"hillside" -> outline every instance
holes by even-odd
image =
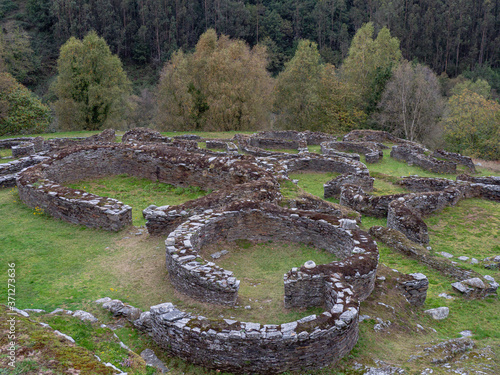
[[[218,33],[245,40],[251,46],[260,43],[266,46],[270,54],[269,69],[273,75],[277,74],[291,58],[300,39],[307,39],[317,43],[323,60],[339,67],[346,57],[355,32],[366,22],[373,22],[377,31],[386,25],[400,42],[403,58],[427,64],[438,74],[444,73],[453,77],[465,71],[500,67],[500,5],[498,0],[487,2],[473,2],[460,0],[387,2],[327,1],[226,0],[218,1],[167,0],[155,1],[88,1],[74,2],[67,0],[52,1],[48,0],[1,0],[0,5],[0,17],[4,38],[15,32],[16,27],[29,33],[31,48],[35,53],[28,55],[25,68],[30,74],[23,82],[42,95],[47,94],[47,83],[53,74],[59,48],[71,35],[81,39],[91,30],[97,31],[125,63],[129,72],[135,72],[134,80],[138,88],[155,82],[157,72],[177,49],[192,50],[201,35],[211,27]],[[498,89],[498,80],[494,86]]]

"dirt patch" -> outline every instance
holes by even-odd
[[[479,167],[496,173],[500,173],[500,161],[493,161],[478,159],[472,159],[475,165],[479,166]]]

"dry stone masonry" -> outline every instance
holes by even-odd
[[[406,161],[410,165],[415,165],[435,173],[452,174],[456,174],[456,163],[449,161],[440,160],[421,152],[421,148],[417,148],[410,146],[393,146],[391,152],[390,156],[398,160]]]
[[[98,144],[73,146],[54,154],[50,159],[19,174],[17,182],[21,199],[31,207],[38,207],[55,216],[71,222],[88,225],[94,221],[98,212],[102,212],[101,218],[92,226],[110,230],[118,230],[122,227],[131,223],[128,219],[130,213],[119,201],[113,204],[115,212],[120,217],[112,216],[108,225],[104,223],[106,215],[112,214],[104,209],[110,204],[86,195],[84,200],[78,199],[86,193],[59,186],[69,182],[112,175],[125,174],[180,186],[198,186],[208,189],[216,190],[220,189],[233,190],[234,186],[250,182],[255,182],[266,177],[271,178],[269,173],[264,171],[250,160],[235,160],[228,157],[220,158],[188,153],[177,148],[156,144],[133,145],[129,144]],[[275,185],[275,194],[279,194],[279,185]],[[91,210],[89,205],[95,205]],[[263,194],[269,194],[266,190]]]
[[[315,284],[321,284],[320,291],[324,290],[324,279],[334,273],[341,273],[354,286],[358,298],[365,299],[373,288],[378,256],[375,244],[365,235],[356,230],[351,231],[342,228],[342,221],[324,214],[320,216],[335,222],[336,226],[324,219],[314,220],[307,211],[281,209],[273,205],[260,205],[253,209],[237,206],[238,210],[221,213],[209,213],[194,216],[171,232],[166,241],[167,255],[167,267],[172,284],[181,292],[206,302],[233,305],[236,301],[239,284],[232,272],[221,269],[214,264],[201,258],[199,254],[201,248],[207,244],[238,239],[248,239],[252,241],[265,241],[269,240],[308,243],[333,253],[346,261],[305,269],[295,269],[285,276],[285,306],[290,307],[319,306],[324,305],[324,295],[322,300],[313,304],[304,302],[304,295],[310,297],[313,289],[306,280],[313,279]]]
[[[367,163],[375,163],[379,161],[383,156],[382,150],[387,147],[380,143],[372,142],[354,142],[344,141],[340,142],[334,141],[324,142],[321,145],[321,150],[323,154],[342,154],[346,155],[345,152],[351,152],[363,154]],[[359,155],[354,154],[356,159],[359,160]]]
[[[224,270],[201,258],[199,252],[203,247],[215,242],[245,238],[253,241],[282,240],[296,242],[307,242],[337,254],[342,260],[324,265],[306,265],[292,270],[285,275],[285,303],[290,306],[322,306],[327,310],[318,315],[311,315],[296,321],[275,325],[224,319],[210,319],[181,311],[169,302],[150,307],[150,311],[141,313],[133,323],[137,328],[149,332],[158,345],[170,353],[202,366],[238,373],[278,373],[286,371],[304,371],[325,366],[340,359],[352,349],[358,338],[359,302],[368,296],[373,287],[378,260],[378,248],[369,235],[357,229],[355,221],[304,211],[283,209],[271,204],[262,204],[253,208],[244,207],[240,204],[233,207],[232,211],[216,213],[210,212],[193,216],[170,234],[166,241],[167,265],[170,277],[175,287],[182,292],[212,303],[234,303],[239,283],[232,271]],[[105,300],[104,307],[110,309],[114,314],[131,315],[127,312],[134,309],[118,301]]]
[[[453,288],[470,298],[483,298],[489,295],[495,294],[499,285],[492,279],[488,279],[482,276],[473,270],[457,267],[454,263],[447,259],[439,258],[431,255],[429,250],[422,246],[410,241],[399,231],[394,229],[378,226],[372,226],[369,232],[374,238],[384,243],[391,248],[436,270],[444,275],[458,280],[457,283],[452,284]],[[478,279],[482,282],[473,283],[467,280]]]

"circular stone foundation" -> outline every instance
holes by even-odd
[[[157,144],[136,145],[130,144],[95,144],[69,147],[59,151],[42,163],[20,172],[16,182],[21,200],[30,207],[39,207],[52,216],[77,224],[81,224],[90,227],[116,231],[132,223],[131,207],[114,199],[101,197],[84,191],[71,189],[61,185],[69,182],[122,174],[180,186],[197,186],[215,191],[202,199],[191,201],[191,207],[196,208],[201,207],[200,213],[207,208],[216,208],[219,201],[224,205],[234,200],[230,197],[237,186],[248,197],[258,196],[273,201],[280,197],[279,186],[272,174],[256,164],[253,158],[235,158],[228,155],[218,157],[188,152],[178,148]],[[158,222],[153,229],[159,232],[174,227],[186,218],[176,213],[169,216],[160,211]],[[265,194],[259,194],[265,186]],[[171,207],[168,211],[175,211],[175,207]]]
[[[201,258],[199,253],[203,247],[217,242],[244,239],[255,241],[283,241],[305,243],[333,253],[342,260],[309,268],[294,268],[284,275],[285,307],[299,307],[322,306],[326,309],[321,315],[311,315],[299,320],[278,325],[267,325],[225,319],[215,320],[193,315],[179,310],[169,303],[151,307],[150,313],[153,339],[168,352],[200,365],[221,370],[242,373],[275,373],[323,367],[342,358],[354,347],[358,338],[358,324],[359,302],[368,296],[373,288],[378,260],[378,250],[376,244],[367,233],[354,229],[343,229],[352,226],[344,220],[305,211],[291,211],[269,204],[261,204],[253,208],[236,206],[231,211],[195,215],[174,230],[166,239],[166,255],[169,277],[176,289],[190,296],[206,302],[231,305],[236,302],[239,282],[233,273]]]

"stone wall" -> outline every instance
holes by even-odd
[[[282,200],[280,204],[293,210],[295,209],[313,211],[317,213],[321,213],[341,218],[352,219],[360,222],[360,213],[345,206],[326,201],[308,193],[303,193],[293,199]]]
[[[345,173],[369,176],[368,168],[361,162],[346,158],[337,156],[330,156],[311,154],[305,155],[291,155],[281,160],[279,160],[277,169],[282,168],[288,173],[296,171],[328,172],[335,172],[345,174]]]
[[[299,141],[293,140],[278,139],[268,138],[258,138],[252,137],[254,138],[250,138],[250,146],[259,148],[282,149],[299,149]]]
[[[452,185],[441,191],[419,193],[397,194],[381,196],[374,196],[366,194],[360,186],[350,185],[344,185],[341,190],[340,203],[368,216],[379,217],[383,217],[387,216],[387,226],[400,231],[413,241],[420,243],[428,243],[429,241],[427,226],[422,218],[434,212],[439,211],[450,205],[456,205],[458,201],[471,195],[472,194],[469,186]],[[429,179],[422,180],[413,178],[406,181],[420,190],[422,186],[429,185]],[[435,185],[441,185],[444,181],[438,180]],[[464,191],[468,192],[466,195]]]
[[[409,194],[392,201],[389,205],[387,220],[387,224],[388,228],[397,229],[407,236],[411,240],[420,243],[427,244],[429,241],[427,226],[422,219],[422,217],[441,210],[445,207],[452,205],[456,205],[464,197],[460,189],[453,187],[448,187],[444,191],[415,194]]]
[[[359,308],[355,300],[348,303],[339,298],[338,305],[343,310],[327,311],[319,315],[311,315],[296,321],[275,325],[236,321],[227,319],[213,320],[189,314],[179,310],[169,303],[152,306],[150,310],[151,328],[152,337],[157,344],[169,353],[201,366],[226,372],[244,373],[274,374],[289,371],[305,371],[323,367],[339,360],[350,352],[357,342],[359,332],[358,328]],[[347,285],[335,281],[346,290]]]
[[[1,139],[0,142],[0,149],[8,149],[18,145],[22,143],[30,142],[34,140],[34,137],[16,137],[18,138],[13,138]]]
[[[371,192],[373,189],[374,178],[365,175],[347,174],[342,174],[324,184],[324,198],[331,198],[329,197],[337,198],[341,198],[341,193],[343,186],[348,185],[355,185],[361,188],[367,192]],[[340,204],[348,206],[348,205],[344,203],[340,203]],[[358,211],[357,209],[354,210]]]
[[[461,174],[456,177],[457,182],[458,181],[465,181],[473,183],[489,185],[500,185],[500,176],[493,176],[487,177],[481,176],[477,177],[473,177],[469,175],[465,174]]]
[[[343,141],[363,142],[392,143],[400,145],[404,145],[412,147],[419,149],[421,153],[428,150],[424,147],[418,143],[399,138],[387,132],[383,131],[363,129],[364,130],[354,130],[347,134],[343,137]]]
[[[67,206],[59,208],[65,213],[57,214],[58,206],[51,197],[36,203],[40,194],[53,192],[50,188],[38,189],[35,184],[52,185],[112,175],[125,174],[180,186],[199,186],[205,189],[234,189],[235,186],[265,178],[273,180],[271,175],[249,159],[232,159],[228,156],[216,157],[197,154],[195,155],[176,148],[152,144],[137,146],[125,144],[76,145],[60,151],[40,165],[31,168],[21,173],[17,182],[22,200],[32,207],[37,205],[51,214],[74,223],[90,224],[93,220],[85,216],[88,211],[79,208],[80,200],[71,200],[74,210]],[[56,192],[59,198],[67,194],[73,199],[75,192],[71,189]],[[115,230],[115,224],[110,222],[109,227]],[[103,223],[99,222],[100,227],[107,228]],[[273,186],[271,181],[269,186]]]
[[[447,259],[438,258],[430,254],[429,250],[422,246],[409,241],[402,233],[394,229],[378,226],[374,226],[370,228],[369,233],[378,240],[384,243],[390,248],[395,250],[436,270],[444,275],[460,281],[466,281],[475,278],[482,280],[486,287],[482,289],[480,293],[476,293],[475,297],[482,297],[496,293],[498,286],[496,282],[484,278],[479,274],[473,270],[460,268]]]
[[[84,225],[88,227],[113,231],[119,231],[124,227],[132,224],[132,208],[115,199],[103,197],[67,188],[49,180],[39,180],[34,183],[18,183],[18,189],[21,200],[27,205],[32,208],[40,208],[46,213],[54,217],[76,224]]]
[[[425,302],[427,296],[427,292],[429,284],[427,277],[421,273],[413,273],[411,274],[404,274],[399,278],[397,286],[403,293],[403,294],[409,303],[415,306],[423,306]]]
[[[471,173],[476,173],[475,165],[474,164],[471,158],[466,156],[462,156],[461,154],[445,151],[445,150],[438,149],[433,152],[431,156],[435,158],[440,158],[454,162],[463,165],[467,167]]]
[[[35,153],[35,147],[34,143],[28,142],[24,143],[22,143],[18,145],[14,146],[12,146],[12,155],[14,158],[18,158],[31,155]]]
[[[335,218],[336,226],[322,219],[314,220],[304,211],[295,210],[291,211],[270,205],[262,205],[254,209],[239,209],[231,212],[217,213],[207,213],[193,216],[170,233],[166,241],[167,253],[167,267],[172,284],[180,291],[190,296],[206,302],[232,305],[236,301],[239,283],[230,271],[223,270],[213,264],[200,258],[199,251],[206,245],[223,241],[233,241],[239,239],[247,239],[260,242],[269,240],[305,243],[330,252],[346,261],[332,263],[311,268],[292,271],[285,277],[285,307],[311,306],[310,302],[305,303],[303,294],[310,295],[314,288],[304,279],[311,275],[321,274],[318,281],[323,291],[326,277],[336,272],[342,272],[354,286],[357,297],[363,299],[371,292],[378,258],[376,246],[362,233],[356,230],[352,235],[341,227],[341,223]],[[325,303],[324,296],[322,301],[314,305],[321,306]],[[364,261],[357,259],[362,252]],[[351,256],[353,249],[357,253]]]
[[[218,140],[206,140],[206,148],[209,149],[226,149],[227,145],[227,143],[226,141]]]
[[[372,142],[362,142],[344,141],[340,142],[333,141],[329,142],[325,142],[321,144],[321,149],[323,154],[328,154],[334,152],[342,151],[347,152],[352,152],[364,154],[367,163],[375,163],[379,161],[383,156],[382,148],[388,148],[380,143]]]
[[[396,199],[407,195],[406,193],[381,196],[367,195],[362,187],[352,184],[346,184],[341,187],[340,204],[347,206],[365,215],[374,217],[383,218],[387,216],[389,209],[389,204]]]
[[[48,156],[38,155],[32,155],[27,157],[12,161],[8,163],[4,163],[0,164],[0,187],[11,187],[16,185],[16,178],[18,173],[25,168],[35,165],[44,161],[48,159]]]
[[[398,160],[402,160],[406,162],[410,165],[415,165],[435,173],[456,174],[456,163],[452,162],[439,160],[422,153],[420,149],[410,146],[393,146],[391,150],[390,156]]]
[[[415,176],[407,176],[409,177],[404,177],[397,183],[407,189],[413,192],[420,192],[439,191],[443,190],[448,187],[456,185],[453,180],[442,178],[431,178]]]
[[[162,136],[160,132],[151,129],[145,128],[134,128],[124,133],[122,137],[122,142],[132,142],[145,143],[149,142],[158,143],[171,142],[171,138]]]
[[[327,310],[319,315],[311,315],[300,320],[278,325],[265,325],[225,319],[215,320],[193,315],[179,310],[169,303],[153,306],[148,313],[143,313],[135,325],[150,332],[156,343],[171,354],[209,368],[238,373],[278,373],[286,371],[302,371],[323,367],[342,358],[354,347],[358,337],[359,301],[365,298],[372,290],[378,261],[378,251],[375,243],[367,234],[356,229],[352,221],[340,221],[334,217],[296,210],[286,210],[270,204],[261,205],[253,209],[243,208],[241,204],[232,211],[193,216],[169,235],[166,241],[167,265],[175,286],[183,292],[210,302],[232,301],[227,296],[237,289],[238,283],[231,271],[223,270],[199,257],[198,251],[211,243],[246,238],[254,241],[279,240],[310,243],[338,254],[343,260],[325,265],[304,266],[291,270],[285,277],[285,300],[289,306],[320,305]],[[309,295],[316,294],[318,298],[313,302]],[[199,288],[199,292],[192,291]]]
[[[240,149],[244,152],[254,156],[263,157],[273,156],[281,153],[264,150],[264,148],[283,149],[297,149],[301,153],[307,153],[308,151],[307,145],[317,145],[322,142],[334,140],[336,138],[326,133],[305,131],[304,132],[290,131],[267,131],[256,133],[250,136],[238,134],[232,139],[239,144]]]

